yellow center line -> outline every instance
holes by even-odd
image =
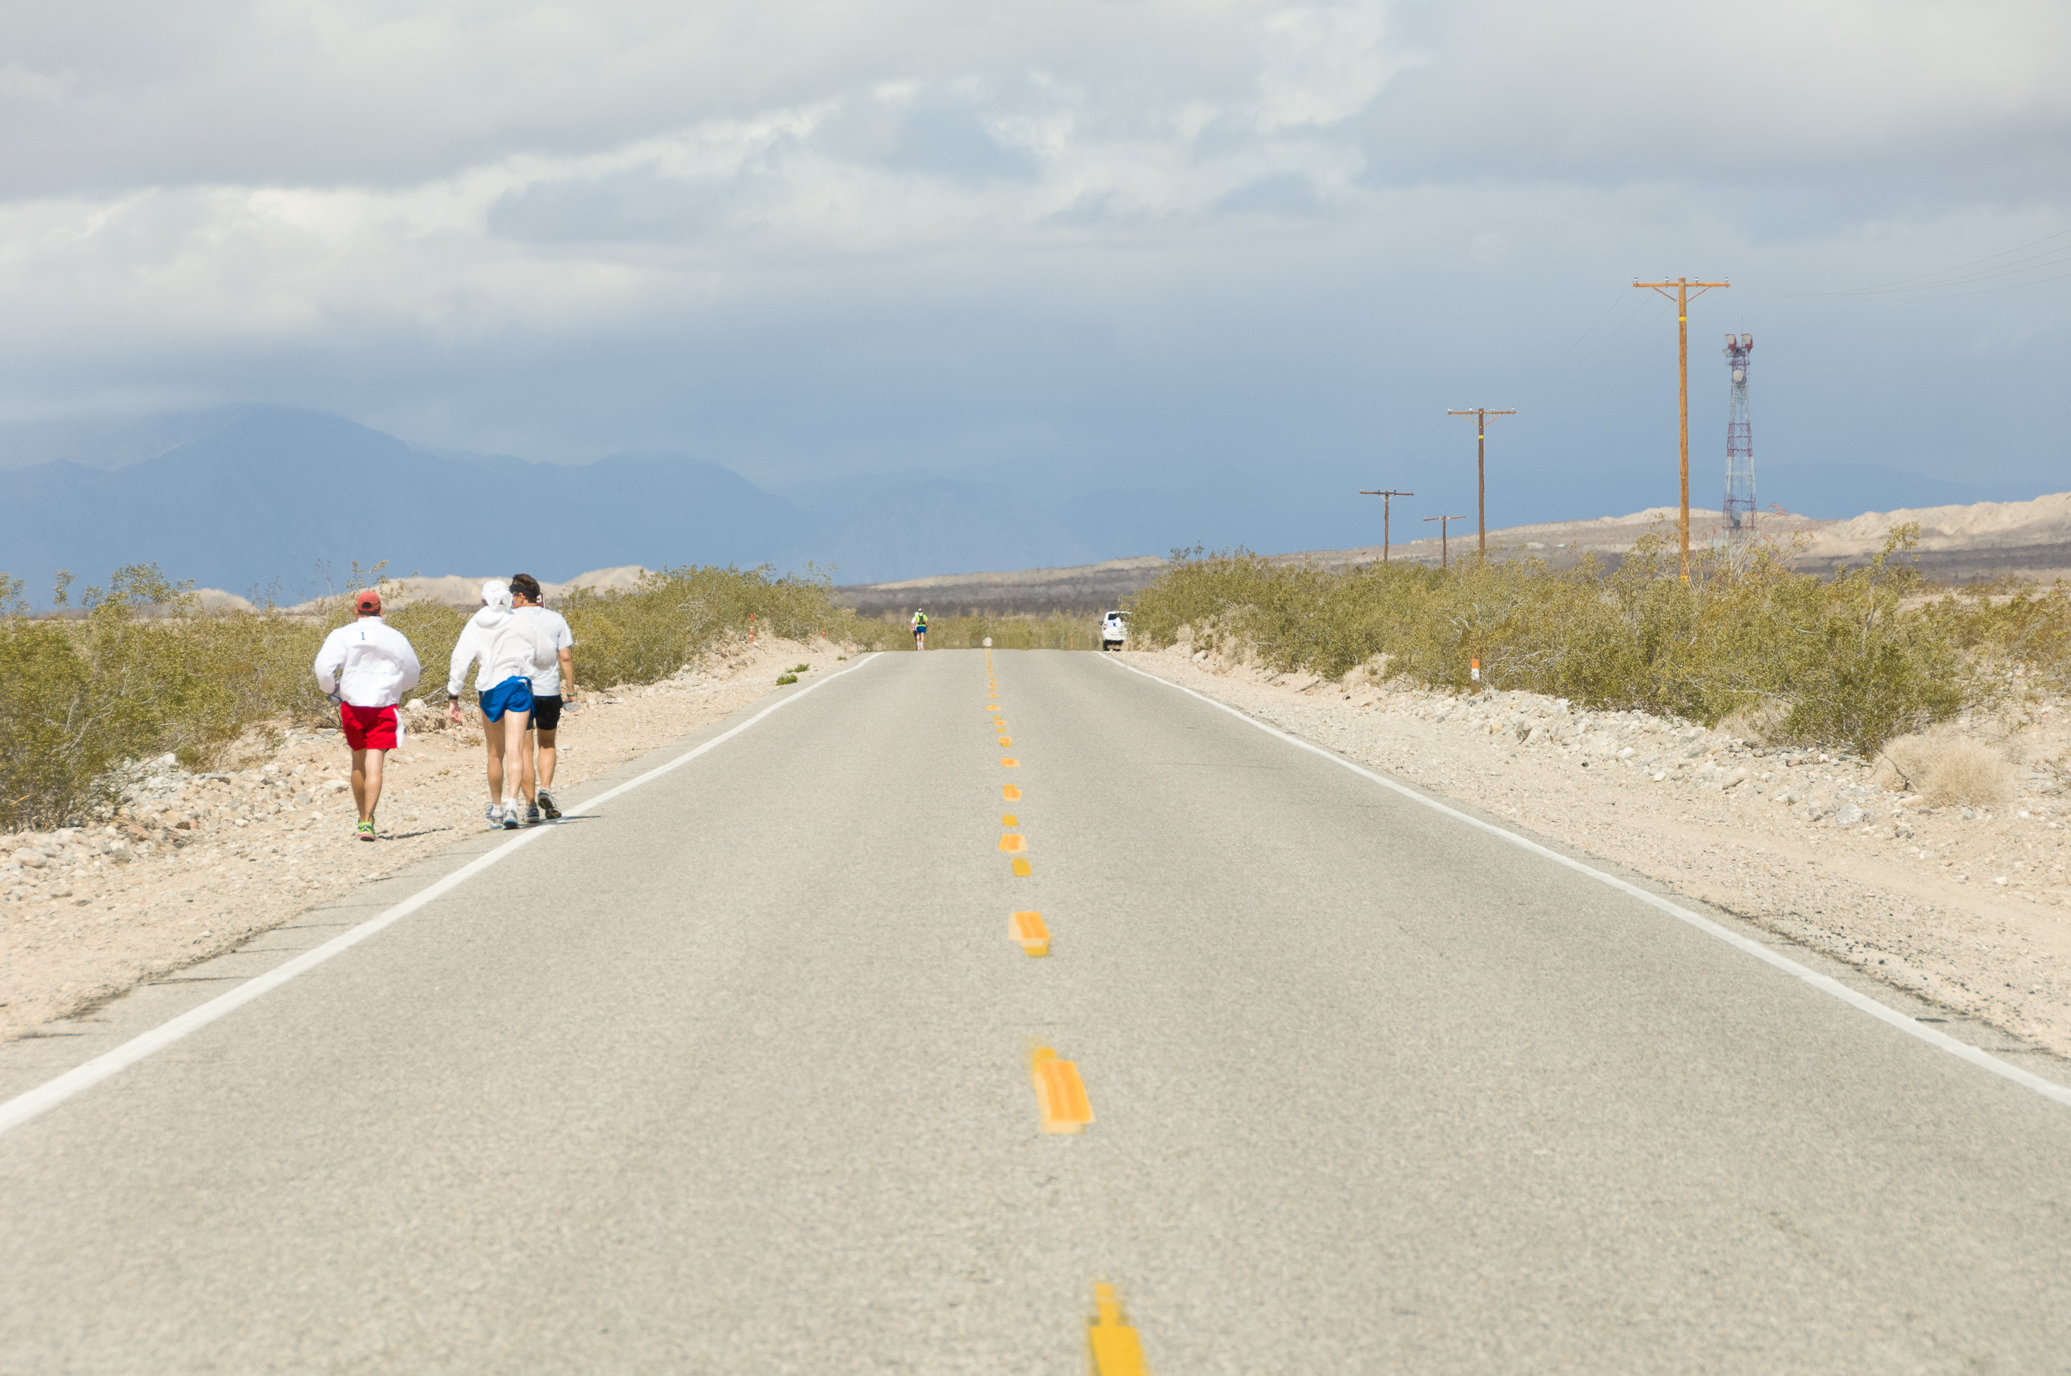
[[[1088,1326],[1089,1352],[1093,1376],[1150,1376],[1136,1330],[1126,1323],[1113,1287],[1103,1283],[1095,1286],[1095,1316]]]
[[[1001,815],[1001,824],[1006,827],[1015,827],[1019,825],[1018,816],[1010,813]]]
[[[1024,858],[1016,858],[1011,863],[1011,871],[1014,876],[1021,877],[1031,876],[1032,870],[1030,861]]]
[[[1049,954],[1050,935],[1040,913],[1033,911],[1022,911],[1011,914],[1010,934],[1029,957],[1043,957]]]
[[[1010,757],[1003,757],[1000,761],[1001,767],[1012,768],[1018,768],[1020,763],[1017,759]]]
[[[998,737],[998,744],[1002,747],[1007,747],[1012,745],[1012,738],[1003,734]]]
[[[1004,801],[1017,801],[1022,797],[1022,793],[1016,786],[1006,785],[1003,789],[1002,796]]]
[[[1025,852],[1027,848],[1027,837],[1017,833],[1002,833],[999,843],[999,850],[1004,853],[1017,854]]]
[[[1056,1052],[1051,1047],[1039,1046],[1031,1054],[1031,1073],[1036,1092],[1043,1132],[1055,1134],[1077,1133],[1095,1120],[1086,1091],[1075,1063],[1058,1059]]]

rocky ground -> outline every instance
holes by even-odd
[[[357,841],[347,751],[339,732],[288,729],[247,740],[220,772],[188,774],[170,756],[131,768],[117,815],[87,827],[0,835],[0,1039],[18,1036],[152,979],[236,947],[326,898],[402,869],[485,824],[484,752],[479,728],[450,728],[441,710],[411,710],[403,746],[388,757],[379,842]],[[659,684],[588,693],[562,717],[557,784],[573,787],[776,690],[777,673],[800,663],[825,672],[845,653],[830,644],[765,643],[734,648]]]
[[[2059,699],[2031,698],[2016,713],[1957,724],[2015,764],[2009,801],[2002,807],[1925,806],[1916,794],[1879,788],[1868,762],[1843,755],[1759,746],[1701,726],[1639,713],[1578,711],[1565,701],[1512,691],[1461,697],[1418,689],[1402,681],[1333,683],[1212,658],[1182,647],[1130,656],[1130,662],[1383,771],[1639,874],[1835,957],[1957,1012],[1981,1018],[2061,1055],[2071,1055],[2071,884],[2062,763],[2071,747],[2071,717]]]

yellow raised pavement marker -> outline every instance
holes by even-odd
[[[1018,814],[1002,814],[1001,819],[1001,825],[1008,827],[1014,827],[1019,825]]]
[[[1017,787],[1010,785],[1003,786],[1002,795],[1004,801],[1017,801],[1023,796]]]
[[[1011,736],[1002,735],[997,738],[999,746],[1004,747],[1011,746],[1012,742]]]
[[[1030,861],[1024,858],[1016,858],[1011,863],[1011,871],[1014,876],[1021,877],[1031,876],[1032,870]]]
[[[999,842],[999,849],[1004,853],[1014,854],[1026,852],[1026,837],[1017,833],[1003,833]]]
[[[1058,1059],[1056,1052],[1048,1046],[1040,1046],[1031,1051],[1031,1069],[1043,1130],[1055,1134],[1077,1133],[1095,1120],[1087,1094],[1075,1063]]]
[[[1025,954],[1032,957],[1043,957],[1049,954],[1049,932],[1038,911],[1014,912],[1011,916],[1011,936],[1022,948]]]
[[[1094,1376],[1150,1376],[1136,1331],[1126,1323],[1113,1287],[1107,1284],[1095,1284],[1096,1313],[1088,1327],[1090,1365]]]
[[[1011,757],[1003,757],[1000,761],[1001,767],[1012,768],[1016,768],[1020,766],[1020,762],[1016,759]]]

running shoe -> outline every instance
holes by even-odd
[[[548,791],[542,789],[538,791],[536,795],[538,807],[547,820],[558,820],[562,815]]]
[[[357,834],[359,840],[372,843],[376,838],[376,830],[372,820],[358,823]]]
[[[499,804],[491,803],[486,810],[487,823],[490,829],[497,829],[503,826],[502,809]]]
[[[527,826],[538,825],[542,820],[542,809],[536,804],[528,804],[526,808],[525,822]]]
[[[519,805],[515,798],[504,805],[502,811],[502,826],[507,830],[514,830],[520,828]]]

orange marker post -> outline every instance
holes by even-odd
[[[1070,1134],[1079,1132],[1095,1120],[1084,1085],[1075,1063],[1058,1059],[1055,1050],[1043,1045],[1031,1053],[1031,1070],[1044,1133]]]
[[[1015,912],[1011,916],[1010,933],[1013,940],[1022,947],[1025,954],[1031,957],[1044,957],[1048,955],[1050,938],[1046,925],[1038,911]]]

